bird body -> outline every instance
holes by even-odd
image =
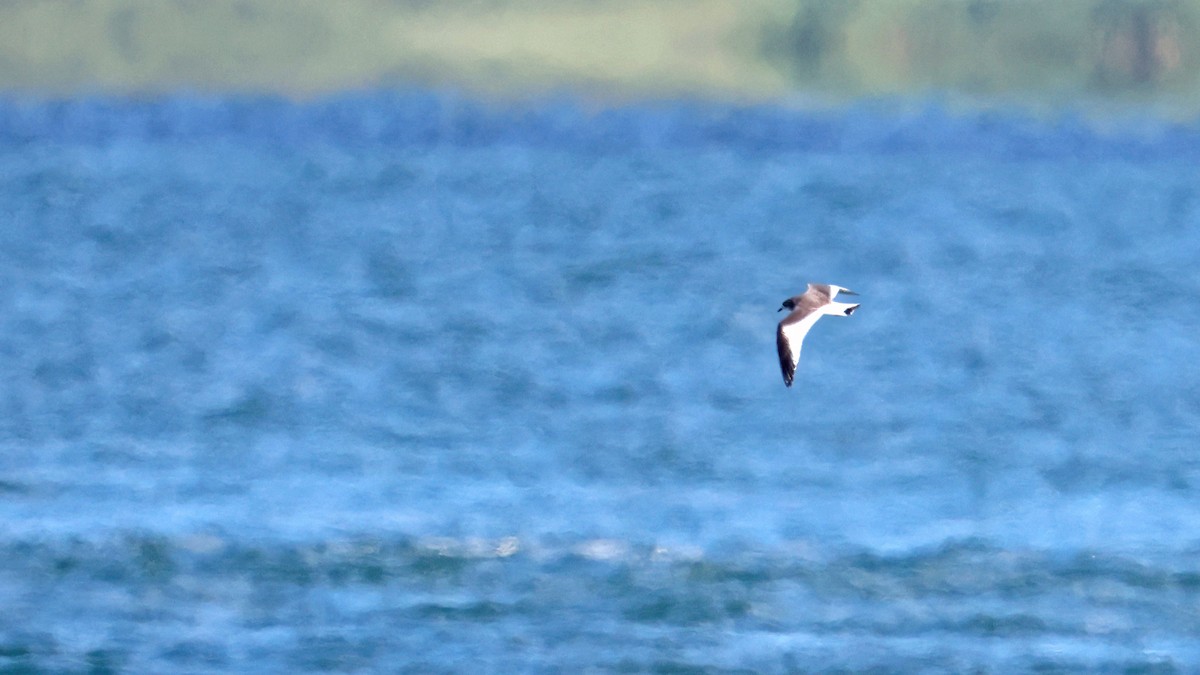
[[[820,317],[825,315],[840,316],[851,316],[860,305],[838,302],[833,299],[840,293],[848,295],[858,294],[840,286],[810,283],[804,293],[785,300],[779,311],[786,309],[790,312],[779,324],[777,330],[777,348],[785,386],[791,387],[799,361],[802,344],[805,336]]]

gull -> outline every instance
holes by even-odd
[[[846,288],[834,285],[809,283],[804,293],[785,300],[778,311],[789,310],[789,314],[779,323],[777,331],[777,347],[783,378],[786,386],[791,387],[799,361],[803,340],[816,321],[823,315],[842,316],[851,316],[860,305],[837,302],[833,301],[837,294],[859,295]]]

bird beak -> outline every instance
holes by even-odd
[[[777,311],[778,312],[785,310],[783,309],[785,308],[781,306]]]
[[[841,288],[840,293],[848,295],[852,295],[855,296],[859,295],[858,293],[850,290],[849,289]]]

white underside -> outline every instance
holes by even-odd
[[[799,364],[801,349],[804,338],[818,319],[822,316],[823,312],[819,310],[808,315],[799,321],[784,327],[783,334],[788,343],[792,358],[792,362],[793,368]]]
[[[788,342],[792,358],[793,367],[798,366],[803,340],[807,334],[822,315],[846,316],[845,312],[848,308],[856,306],[852,303],[831,302],[822,306],[799,321],[784,327],[783,332],[785,338]]]

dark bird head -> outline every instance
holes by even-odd
[[[789,311],[794,311],[795,307],[795,302],[793,298],[790,298],[783,301],[782,305],[777,312],[785,309]]]

